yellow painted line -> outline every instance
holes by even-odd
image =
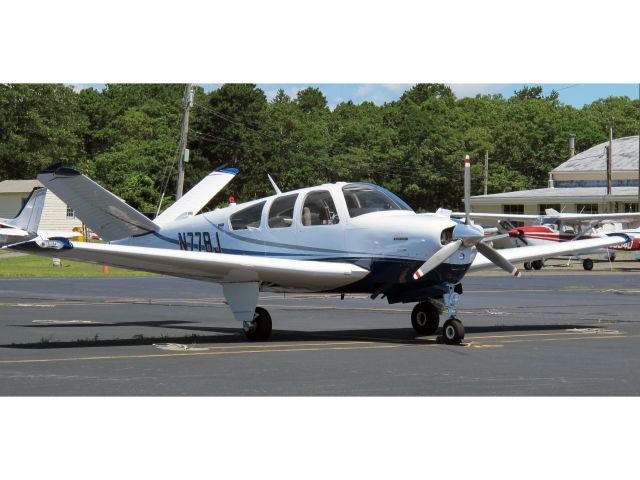
[[[504,347],[504,345],[498,344],[481,344],[475,345],[477,344],[471,344],[471,347],[474,348],[478,349],[485,348],[500,348]]]
[[[513,334],[484,336],[480,336],[466,337],[470,340],[479,339],[500,339],[504,338],[527,337],[555,336],[563,335],[564,336],[568,336],[585,335],[585,333],[579,332],[564,332],[542,333]],[[611,336],[614,334],[606,333],[602,333],[601,336]]]
[[[210,346],[208,347],[204,344],[179,344],[181,345],[192,346],[200,348],[206,348],[207,350],[222,349],[253,348],[252,349],[284,348],[289,347],[299,347],[331,345],[341,345],[364,344],[370,344],[374,342],[356,341],[343,341],[339,342],[306,343],[300,344],[270,344],[248,345],[243,344],[239,345]]]
[[[315,348],[299,348],[256,350],[220,351],[212,352],[203,352],[160,354],[134,355],[108,356],[77,357],[50,359],[33,359],[0,361],[0,364],[48,363],[80,361],[105,360],[134,359],[162,358],[169,357],[192,356],[214,356],[243,354],[262,353],[275,353],[294,352],[317,351],[346,350],[380,349],[387,348],[392,348],[407,347],[407,345],[397,344],[392,345],[378,345],[343,347]]]
[[[550,341],[566,341],[581,340],[604,339],[609,339],[628,338],[636,336],[624,335],[609,335],[605,336],[600,335],[596,336],[583,336],[575,338],[554,338],[536,339],[541,342]],[[534,340],[521,339],[516,340],[505,340],[504,343],[522,343]]]

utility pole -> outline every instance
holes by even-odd
[[[609,127],[609,145],[607,151],[607,195],[609,202],[609,212],[613,212],[611,199],[612,191],[612,156],[613,124],[613,118]]]
[[[180,199],[183,193],[184,175],[185,152],[187,141],[190,109],[193,104],[193,93],[192,84],[188,84],[185,88],[183,99],[183,111],[184,109],[179,149],[178,176],[176,190],[176,200]]]
[[[486,196],[488,192],[488,167],[489,157],[488,150],[485,150],[484,174],[484,195]]]

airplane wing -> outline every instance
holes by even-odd
[[[496,213],[475,213],[473,212],[469,214],[471,219],[476,220],[491,219],[500,220],[504,219],[515,220],[538,220],[541,215],[518,214]],[[466,213],[462,212],[452,212],[450,217],[460,218],[464,218]]]
[[[532,260],[559,255],[582,253],[599,248],[604,248],[632,241],[628,236],[621,234],[613,234],[606,237],[557,243],[549,245],[543,245],[522,247],[506,249],[501,249],[500,254],[510,262],[516,262]],[[477,254],[469,270],[477,270],[491,268],[495,266],[493,263],[481,254]]]
[[[640,221],[640,213],[620,213],[594,214],[560,213],[558,215],[553,217],[565,222],[571,221],[586,222],[600,222],[608,220],[621,222]]]
[[[32,234],[24,230],[18,228],[12,227],[4,227],[0,226],[0,235],[5,236],[26,237]]]
[[[103,239],[109,241],[156,231],[160,228],[152,221],[116,196],[76,170],[56,164],[38,174],[38,180],[75,211],[75,215],[79,218]]]
[[[140,270],[156,273],[221,283],[252,282],[263,282],[279,286],[295,287],[306,290],[329,290],[358,281],[368,274],[368,270],[349,263],[312,261],[206,252],[188,251],[94,243],[74,242],[63,239],[53,239],[49,240],[37,239],[36,241],[19,245],[15,249],[29,253]]]
[[[154,219],[155,223],[161,226],[184,217],[195,215],[218,193],[233,179],[238,172],[236,168],[229,168],[225,169],[213,171],[191,189],[181,198],[175,202]]]
[[[514,214],[502,213],[486,213],[474,212],[470,214],[470,218],[481,220],[499,220],[504,219],[520,221],[530,220],[535,221],[545,218],[557,220],[564,222],[581,222],[585,223],[592,222],[600,222],[608,220],[621,222],[640,221],[640,213],[619,213],[597,214],[562,213],[556,212],[549,215]],[[465,216],[464,212],[452,212],[450,217],[461,218]]]

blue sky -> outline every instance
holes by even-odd
[[[327,98],[328,104],[332,109],[340,102],[351,100],[355,103],[360,103],[364,101],[371,101],[378,105],[398,99],[404,91],[410,88],[412,84],[365,84],[361,83],[337,84],[309,84],[305,83],[285,84],[259,84],[258,87],[264,90],[269,100],[273,98],[279,88],[284,89],[287,94],[294,98],[299,90],[312,86],[321,89]],[[562,102],[579,108],[600,98],[605,98],[609,96],[626,96],[635,99],[639,96],[639,84],[603,84],[586,83],[582,84],[542,84],[546,95],[554,89],[558,91]],[[526,85],[533,86],[537,82],[516,84],[449,84],[459,98],[481,94],[501,94],[505,97],[511,97],[514,91],[519,89]],[[76,84],[79,89],[89,86],[101,89],[105,84]],[[200,84],[208,91],[219,88],[220,84]]]
[[[357,103],[364,101],[372,101],[376,104],[380,104],[398,99],[404,91],[410,88],[412,84],[258,84],[265,92],[269,99],[273,98],[278,88],[283,88],[290,96],[295,97],[296,92],[308,86],[319,87],[325,95],[331,108],[343,101],[351,100]],[[638,98],[639,92],[639,84],[542,84],[546,95],[554,89],[558,91],[562,102],[579,108],[600,98],[605,98],[609,96],[628,96],[632,98]],[[514,91],[519,89],[526,85],[537,85],[538,83],[533,82],[526,84],[449,84],[459,98],[481,94],[501,94],[506,97],[512,96]]]

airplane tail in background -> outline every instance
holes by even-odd
[[[47,190],[46,188],[36,187],[31,193],[24,206],[16,217],[12,219],[8,219],[0,220],[0,222],[9,226],[32,233],[37,232],[40,222],[45,200]]]
[[[173,221],[188,217],[196,214],[218,193],[233,179],[238,172],[236,168],[225,168],[227,169],[215,170],[209,174],[181,198],[175,202],[154,219],[155,223],[162,226]]]
[[[39,173],[38,180],[75,211],[76,217],[83,221],[87,226],[105,240],[111,241],[156,231],[159,229],[158,225],[119,198],[90,179],[77,170],[65,167],[58,163]]]

